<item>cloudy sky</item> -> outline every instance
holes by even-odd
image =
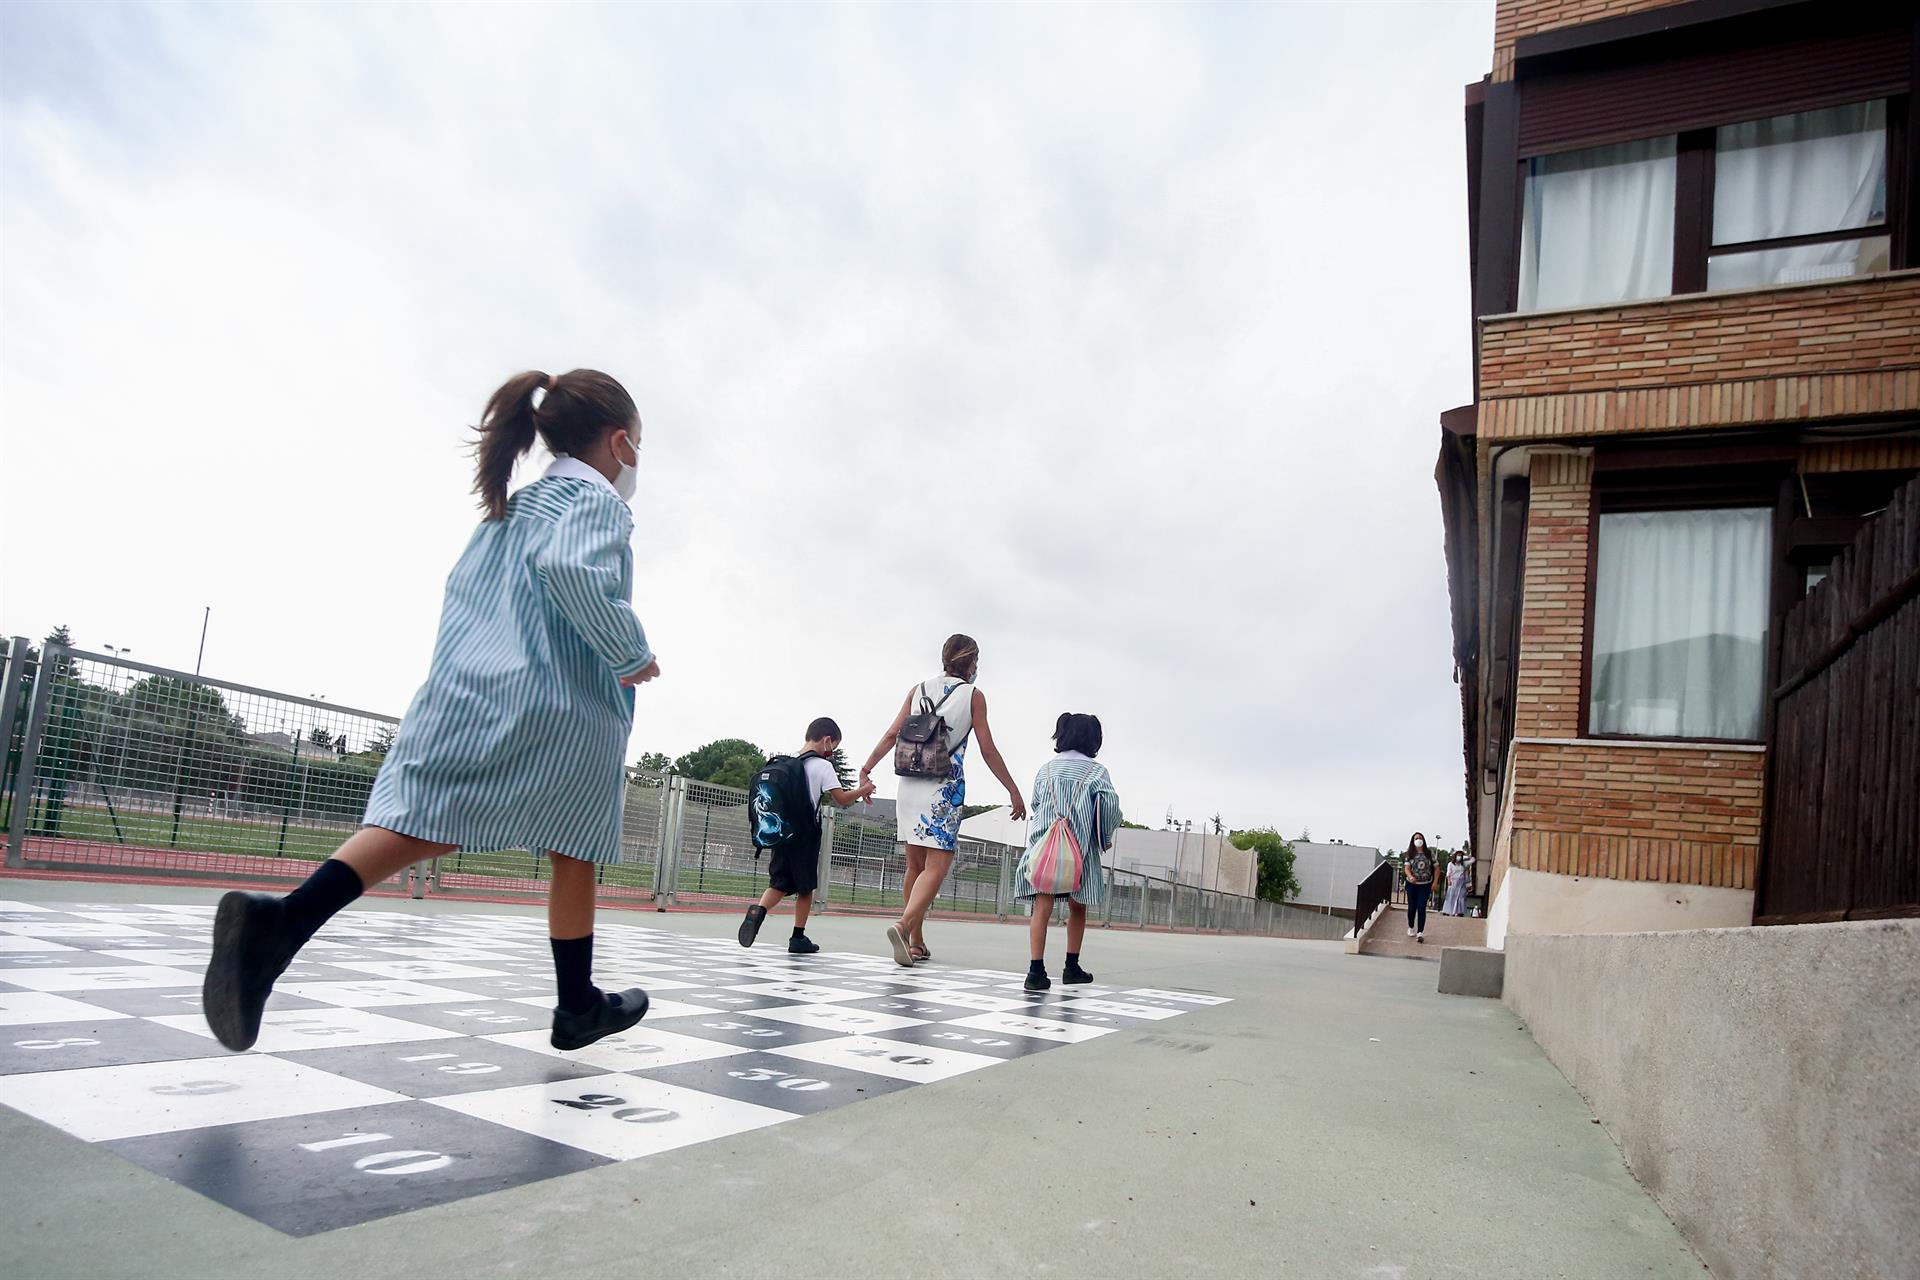
[[[67,622],[82,645],[125,644],[150,663],[192,667],[203,605],[213,606],[205,669],[219,677],[397,713],[426,671],[444,577],[475,522],[463,443],[490,391],[515,370],[602,367],[627,383],[646,420],[636,535],[637,602],[666,674],[641,692],[632,749],[682,752],[721,735],[788,750],[813,715],[834,714],[862,755],[953,630],[977,636],[995,733],[1024,786],[1062,709],[1098,712],[1129,816],[1158,826],[1166,811],[1371,844],[1465,831],[1434,459],[1439,411],[1470,399],[1461,88],[1489,65],[1491,3],[1182,6],[5,5],[0,31],[0,629],[36,635]],[[976,763],[970,799],[1004,798]]]

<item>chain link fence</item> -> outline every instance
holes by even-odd
[[[388,716],[51,644],[40,653],[17,637],[0,643],[5,682],[0,709],[8,747],[0,787],[0,820],[9,868],[182,875],[267,883],[301,879],[355,830],[399,721]],[[596,867],[603,899],[657,904],[744,903],[766,885],[766,863],[755,857],[749,834],[746,791],[683,777],[628,770],[622,861]],[[1349,922],[1319,913],[1112,869],[1102,922],[1111,926],[1248,933],[1327,939],[1343,937]],[[818,905],[837,910],[898,911],[910,868],[893,829],[829,807],[825,815]],[[545,893],[548,861],[528,850],[460,850],[409,876],[414,892]],[[996,917],[1025,914],[1012,889],[1019,848],[964,839],[934,905],[937,911]]]

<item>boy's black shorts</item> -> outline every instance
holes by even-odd
[[[817,837],[812,840],[793,840],[771,851],[769,863],[769,883],[771,888],[784,894],[798,896],[813,893],[818,882],[819,841]]]

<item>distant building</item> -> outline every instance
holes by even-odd
[[[1920,119],[1914,112],[1916,30],[1910,5],[1780,3],[1775,0],[1497,0],[1492,73],[1465,91],[1466,182],[1473,288],[1475,400],[1441,415],[1440,483],[1462,712],[1469,844],[1483,859],[1491,946],[1509,934],[1655,931],[1750,925],[1767,868],[1766,789],[1800,745],[1775,736],[1775,707],[1792,672],[1778,648],[1784,623],[1864,526],[1920,468]],[[1855,823],[1882,845],[1896,820]],[[1822,876],[1859,875],[1838,853]]]
[[[1257,861],[1251,852],[1235,849],[1225,837],[1207,833],[1123,828],[1115,833],[1114,846],[1104,863],[1110,868],[1251,897],[1257,885]],[[1024,846],[1029,834],[1026,820],[1013,821],[1004,806],[977,814],[962,823],[961,838]],[[1350,890],[1347,905],[1352,906]]]
[[[1352,916],[1358,883],[1385,857],[1379,849],[1339,842],[1321,843],[1295,839],[1291,842],[1295,855],[1294,873],[1301,890],[1299,896],[1290,900],[1294,905],[1332,910],[1334,914]]]

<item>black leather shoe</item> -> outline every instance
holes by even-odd
[[[1062,983],[1067,985],[1084,984],[1091,984],[1094,980],[1093,975],[1089,972],[1076,966],[1063,969]]]
[[[1051,979],[1044,974],[1037,974],[1029,973],[1025,979],[1024,989],[1029,992],[1043,992],[1049,990],[1052,984]]]
[[[737,938],[742,947],[752,947],[767,913],[766,908],[757,903],[748,908],[744,919],[738,930]]]
[[[214,918],[212,951],[203,981],[203,1012],[218,1042],[235,1053],[250,1049],[257,1040],[265,1006],[275,980],[285,971],[294,954],[285,937],[285,910],[281,899],[271,894],[235,891],[222,896]]]
[[[605,1037],[628,1030],[641,1021],[649,1007],[649,997],[643,989],[633,988],[617,993],[602,993],[602,999],[596,1006],[582,1013],[571,1013],[555,1008],[550,1043],[554,1048],[567,1051],[583,1048]]]
[[[821,950],[818,944],[814,942],[803,934],[797,934],[790,938],[787,949],[790,954],[813,954]]]

